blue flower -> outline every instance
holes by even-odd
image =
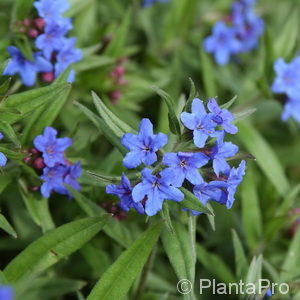
[[[273,83],[271,88],[274,93],[286,93],[290,98],[295,99],[300,99],[300,84],[299,86],[300,78],[300,57],[296,57],[294,60],[287,64],[281,57],[274,63],[274,68],[277,75]]]
[[[80,186],[76,179],[81,176],[81,166],[79,161],[75,164],[70,166],[68,165],[58,165],[50,168],[46,166],[43,170],[43,174],[40,178],[45,182],[41,186],[41,193],[44,198],[49,198],[52,192],[55,192],[63,195],[67,195],[71,198],[72,196],[68,190],[65,186],[65,184],[69,185],[76,190],[80,190]]]
[[[232,28],[227,26],[223,21],[219,21],[214,25],[213,30],[213,34],[204,40],[204,46],[205,50],[209,53],[214,53],[215,60],[219,65],[223,65],[228,63],[231,54],[235,54],[240,51],[241,45],[235,34],[235,30]]]
[[[50,127],[46,127],[43,134],[38,136],[34,140],[34,145],[36,149],[43,153],[44,163],[49,167],[53,167],[57,164],[65,164],[64,152],[72,143],[72,139],[67,137],[63,138],[56,138],[58,132],[54,128]]]
[[[164,154],[163,161],[164,164],[170,168],[165,169],[165,172],[170,172],[171,177],[173,172],[175,174],[173,184],[176,188],[182,186],[184,179],[187,179],[190,183],[194,184],[200,184],[204,180],[199,172],[199,168],[203,166],[208,162],[209,158],[202,153],[190,153],[181,152],[177,153],[168,153]]]
[[[68,39],[64,39],[64,41],[63,46],[59,52],[56,57],[55,72],[56,77],[68,67],[72,63],[80,61],[82,58],[82,54],[81,50],[75,48],[75,46],[76,38],[70,38]]]
[[[45,28],[45,32],[37,37],[35,44],[38,49],[42,50],[44,55],[47,59],[51,59],[52,53],[55,51],[60,51],[64,46],[66,42],[64,36],[72,27],[70,20],[71,19],[62,18],[58,18],[55,22],[51,22],[46,24]]]
[[[69,5],[67,1],[63,0],[39,0],[41,1],[36,1],[35,0],[34,5],[38,12],[38,15],[43,18],[48,22],[58,20],[56,19],[60,17],[60,15],[69,9]]]
[[[4,70],[2,75],[13,75],[19,73],[21,77],[22,82],[27,86],[33,86],[36,80],[36,72],[48,72],[52,71],[52,64],[47,60],[40,55],[40,53],[36,53],[33,55],[34,60],[32,61],[27,60],[23,55],[17,48],[13,46],[9,46],[7,49],[10,55],[11,55],[11,59]]]
[[[144,0],[143,5],[145,7],[151,6],[153,3],[158,2],[167,2],[170,0]]]
[[[9,286],[0,286],[0,300],[13,300],[13,289]]]
[[[206,141],[210,136],[214,136],[216,124],[212,119],[212,115],[208,114],[206,111],[202,101],[196,97],[192,103],[192,112],[190,113],[185,112],[181,113],[181,121],[188,129],[193,130],[193,137],[195,145],[200,148],[204,146]]]
[[[287,101],[284,105],[284,110],[281,117],[283,121],[287,121],[290,117],[294,118],[296,121],[300,123],[300,99],[296,100],[291,99],[287,99]]]
[[[268,289],[263,299],[264,300],[270,299],[273,295],[271,289]]]
[[[144,212],[144,208],[142,204],[140,202],[136,203],[133,201],[132,194],[132,188],[129,180],[125,175],[123,172],[120,185],[115,185],[111,184],[106,187],[106,193],[111,194],[118,196],[120,200],[119,205],[123,211],[129,211],[131,207],[135,209],[141,214],[145,213]]]
[[[0,153],[0,167],[2,167],[6,165],[7,161],[7,157],[1,152]],[[0,131],[0,142],[4,137],[4,136]]]
[[[212,114],[212,119],[217,125],[222,126],[225,131],[231,134],[233,134],[237,133],[238,129],[235,125],[231,124],[233,122],[234,118],[233,114],[226,109],[222,109],[218,106],[217,101],[213,98],[211,98],[208,102],[207,106],[209,110],[213,115]]]
[[[157,175],[153,175],[150,169],[146,168],[142,171],[143,178],[141,182],[136,185],[133,189],[132,193],[133,201],[137,203],[145,200],[145,211],[148,216],[152,216],[162,209],[162,205],[164,200],[182,201],[184,198],[184,194],[178,189],[171,185],[174,179],[169,176],[169,172],[162,171]]]
[[[229,171],[230,167],[228,163],[227,163],[225,159],[231,157],[232,157],[237,153],[239,149],[238,146],[237,146],[230,142],[224,142],[224,133],[225,132],[221,133],[219,137],[217,138],[216,143],[212,148],[206,151],[205,150],[205,154],[209,156],[209,158],[213,160],[213,169],[218,177],[220,172],[225,173]]]
[[[162,133],[153,134],[153,126],[149,119],[142,119],[139,127],[139,131],[138,135],[130,133],[125,133],[121,140],[122,145],[130,151],[126,155],[123,161],[124,166],[127,168],[134,168],[143,163],[146,165],[151,165],[157,161],[157,157],[156,152],[165,145],[166,145],[168,141],[168,136]]]
[[[226,173],[220,180],[212,181],[207,184],[203,184],[199,186],[194,186],[194,194],[198,197],[201,202],[205,204],[208,200],[212,200],[222,204],[226,205],[229,210],[234,203],[235,197],[234,199],[235,193],[237,188],[241,182],[245,173],[246,164],[245,161],[242,161],[238,168],[233,168]]]

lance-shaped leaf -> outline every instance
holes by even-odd
[[[108,127],[104,120],[100,117],[99,117],[89,109],[86,107],[75,101],[75,105],[86,115],[88,119],[90,119],[93,123],[98,129],[108,140],[111,144],[115,146],[122,154],[126,154],[127,150],[122,146],[120,142],[120,138],[116,135],[110,127]]]
[[[235,230],[232,230],[232,234],[234,250],[235,257],[236,273],[236,277],[239,279],[244,279],[246,275],[248,265],[247,258],[246,258],[242,244]]]
[[[169,123],[169,127],[172,133],[176,134],[176,135],[180,136],[181,132],[180,128],[180,124],[176,115],[175,109],[175,105],[174,101],[171,97],[171,96],[161,89],[155,86],[152,86],[152,88],[165,102],[168,108],[168,115]]]
[[[245,146],[250,153],[255,156],[259,165],[265,174],[273,184],[276,189],[280,195],[285,196],[290,188],[289,183],[287,179],[283,169],[278,158],[272,148],[253,126],[249,123],[243,122],[239,124],[239,138]]]
[[[4,274],[8,281],[11,283],[27,276],[33,276],[45,270],[63,258],[71,254],[82,247],[87,242],[93,238],[102,228],[110,215],[104,215],[99,217],[91,217],[78,220],[64,225],[46,234],[31,244],[9,263],[4,270]]]
[[[66,82],[62,84],[52,85],[51,86],[35,89],[12,95],[8,97],[0,103],[0,116],[1,120],[11,124],[17,121],[36,110],[36,109],[50,101],[51,102],[63,92],[68,85]],[[14,113],[16,112],[10,110],[15,110],[20,113]]]
[[[14,1],[14,6],[12,12],[12,20],[15,21],[19,20],[23,20],[30,15],[30,11],[33,9],[33,5],[32,5],[34,0],[18,0]]]
[[[208,207],[201,203],[199,199],[192,193],[185,188],[183,187],[180,188],[180,189],[183,193],[185,197],[183,198],[185,199],[177,203],[181,206],[188,209],[197,211],[198,212],[206,213],[207,214],[214,215],[213,213]]]
[[[127,248],[131,245],[133,241],[132,236],[126,226],[124,226],[118,221],[113,218],[110,218],[104,227],[103,230],[107,235],[113,239],[123,247]],[[98,216],[104,214],[106,211],[97,204],[88,199],[83,195],[69,186],[67,187],[74,197],[80,208],[89,216]]]
[[[153,248],[156,243],[161,231],[162,223],[159,223],[150,228],[125,251],[121,255],[113,265],[105,272],[91,292],[87,299],[88,300],[112,300],[110,299],[119,300],[124,299],[128,291],[136,278],[140,273],[150,254]]]
[[[48,126],[51,126],[66,102],[71,89],[71,85],[67,84],[61,92],[49,103],[47,103],[35,111],[33,115],[30,118],[24,130],[22,140],[22,144],[31,143],[35,136],[41,134],[44,128]],[[58,86],[58,84],[53,84],[54,86]]]
[[[184,279],[188,279],[193,285],[194,277],[194,272],[193,272],[195,264],[194,258],[193,247],[191,243],[189,232],[186,227],[182,224],[177,222],[173,222],[174,234],[170,234],[167,229],[162,232],[162,238],[163,246],[174,270],[177,276],[178,280]],[[187,295],[186,299],[192,299],[192,296]]]
[[[11,235],[15,238],[17,238],[17,234],[13,227],[10,224],[7,220],[4,215],[0,214],[0,228],[7,232],[7,233]]]
[[[0,147],[0,152],[4,153],[9,159],[16,160],[22,160],[25,156],[25,154],[24,153],[16,152],[6,148],[7,147]]]
[[[6,138],[12,141],[15,145],[15,146],[20,147],[20,143],[18,139],[14,130],[7,122],[0,120],[0,132],[2,132]]]

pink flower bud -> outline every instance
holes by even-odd
[[[39,34],[38,30],[36,29],[30,29],[27,34],[28,36],[29,37],[33,39],[35,39]]]
[[[45,164],[42,158],[40,157],[39,157],[35,159],[33,163],[33,167],[36,169],[43,169],[45,166]]]
[[[44,82],[51,83],[54,79],[54,73],[52,72],[46,72],[42,73],[42,79]]]
[[[34,20],[34,24],[36,28],[40,30],[40,31],[44,29],[45,23],[45,22],[43,18],[37,18]]]

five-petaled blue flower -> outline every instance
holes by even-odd
[[[241,182],[245,173],[246,164],[245,161],[242,161],[238,168],[233,167],[228,171],[224,175],[224,177],[220,178],[222,180],[211,181],[206,185],[194,186],[194,194],[198,197],[201,202],[203,199],[207,202],[208,200],[212,200],[225,205],[229,209],[231,208],[234,202],[235,198],[234,199],[235,193],[237,188]],[[203,190],[205,195],[201,195]]]
[[[63,195],[67,195],[71,198],[72,196],[68,190],[64,185],[69,185],[76,190],[80,190],[80,186],[76,179],[81,176],[81,167],[80,162],[75,163],[77,164],[71,165],[57,165],[50,168],[46,166],[43,170],[43,174],[40,178],[44,181],[41,187],[41,193],[44,198],[49,198],[52,192],[55,192]]]
[[[3,72],[3,75],[13,75],[19,73],[21,77],[23,83],[27,86],[31,86],[35,84],[37,72],[47,72],[52,71],[53,68],[51,63],[40,55],[40,53],[33,53],[33,61],[27,60],[23,55],[17,48],[13,46],[8,46],[7,50],[11,56],[11,58]]]
[[[120,185],[115,185],[111,184],[106,187],[106,193],[111,194],[118,196],[120,200],[119,205],[124,211],[129,211],[131,207],[135,209],[141,214],[145,213],[144,212],[144,208],[141,202],[137,203],[133,201],[132,194],[132,188],[129,179],[124,175],[126,174],[122,173],[121,181]]]
[[[65,164],[64,152],[67,148],[71,146],[72,142],[72,139],[67,137],[63,138],[56,138],[58,132],[54,128],[50,127],[46,127],[43,134],[38,136],[34,140],[34,145],[36,149],[43,153],[43,157],[45,164],[49,167],[53,167],[57,164]]]
[[[209,136],[214,136],[215,132],[215,128],[217,124],[215,122],[212,118],[212,115],[207,113],[202,101],[196,97],[192,103],[192,112],[190,113],[185,112],[181,113],[181,121],[188,129],[193,130],[193,136],[194,142],[197,147],[202,148],[207,140]]]
[[[226,158],[232,157],[238,152],[239,148],[234,144],[230,142],[224,142],[224,132],[222,132],[218,137],[214,146],[211,148],[205,151],[205,154],[208,155],[211,160],[213,160],[213,169],[218,177],[220,172],[224,173],[229,172],[227,171],[231,169],[230,168],[229,164],[226,162]]]
[[[153,125],[149,119],[142,119],[139,128],[139,132],[137,135],[130,133],[125,133],[121,140],[122,145],[130,151],[126,155],[123,161],[124,166],[127,168],[134,168],[143,163],[148,166],[151,165],[157,161],[157,156],[156,152],[165,145],[166,145],[168,141],[168,136],[162,133],[153,134]]]
[[[53,22],[46,24],[45,31],[45,32],[37,37],[35,44],[38,49],[42,50],[44,55],[47,59],[51,59],[52,54],[54,51],[58,51],[62,49],[64,46],[65,39],[64,36],[72,27],[70,20],[70,19],[63,18],[59,18],[59,19],[52,23]]]
[[[7,161],[7,157],[1,152],[0,153],[0,167],[2,167],[6,165]],[[4,137],[4,136],[0,131],[0,142]]]
[[[231,55],[239,52],[241,48],[241,43],[237,38],[234,29],[226,25],[223,21],[219,21],[214,25],[213,30],[213,34],[204,40],[204,46],[205,50],[209,53],[214,53],[215,60],[219,65],[223,65],[228,63]]]
[[[0,300],[13,300],[13,289],[9,286],[4,285],[0,286]]]
[[[238,130],[236,126],[232,124],[234,118],[233,114],[226,109],[221,109],[214,98],[210,98],[208,102],[207,106],[209,110],[212,114],[212,119],[217,125],[222,126],[225,131],[231,134],[236,134]]]
[[[276,77],[273,83],[271,88],[274,93],[286,93],[289,98],[294,99],[300,99],[300,57],[297,57],[290,62],[291,63],[287,63],[281,58],[277,59],[274,64],[274,68],[276,73]]]
[[[203,178],[199,172],[199,168],[205,165],[210,160],[207,156],[202,153],[193,153],[180,152],[176,153],[166,153],[163,158],[163,162],[168,168],[163,171],[169,172],[170,176],[174,177],[173,184],[176,187],[181,187],[186,178],[190,183],[194,184],[199,184],[203,182]]]
[[[48,22],[55,21],[59,18],[62,13],[69,9],[69,5],[67,1],[63,0],[39,0],[41,1],[36,1],[35,0],[34,5],[38,12],[38,15],[43,18]]]
[[[182,201],[184,198],[184,194],[178,189],[172,185],[174,178],[170,177],[170,174],[164,170],[157,175],[153,175],[150,169],[146,168],[142,172],[142,182],[138,183],[133,189],[132,194],[133,200],[137,203],[143,201],[145,202],[145,211],[148,216],[152,216],[162,209],[163,201],[165,200]]]
[[[56,77],[66,69],[72,63],[80,61],[82,58],[82,54],[81,50],[75,48],[75,46],[76,38],[71,38],[67,39],[65,38],[63,42],[63,46],[58,54],[57,53],[56,59],[57,61],[55,65],[55,73]],[[73,81],[69,77],[68,82],[72,82]]]

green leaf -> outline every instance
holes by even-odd
[[[213,276],[217,278],[222,282],[228,283],[235,282],[236,280],[232,272],[225,262],[217,255],[213,253],[208,252],[204,247],[199,244],[198,243],[196,247],[197,257],[198,259],[205,268],[212,273]]]
[[[277,190],[280,195],[285,196],[290,188],[289,183],[287,179],[283,169],[275,153],[271,147],[267,142],[253,126],[249,123],[244,122],[239,124],[239,137],[242,142],[249,152],[256,157],[258,164]]]
[[[20,185],[20,189],[19,190],[26,207],[26,208],[30,215],[32,219],[37,225],[41,227],[43,232],[46,232],[55,228],[49,209],[49,203],[48,199],[42,197],[32,193],[28,192],[28,191],[24,182],[23,181],[19,181]]]
[[[192,193],[183,187],[180,188],[180,189],[183,193],[185,197],[182,201],[178,202],[181,207],[186,208],[197,211],[198,212],[202,212],[208,214],[213,215],[213,213],[207,206],[203,205],[197,197]]]
[[[300,274],[299,268],[300,262],[300,230],[298,229],[290,245],[281,268],[282,271],[280,275],[280,282],[287,282],[297,278]]]
[[[6,148],[7,147],[0,147],[0,152],[4,153],[9,159],[16,160],[22,160],[25,156],[25,154],[24,153],[16,152]]]
[[[241,121],[245,119],[251,115],[256,111],[256,108],[249,108],[251,109],[247,109],[243,111],[232,114],[234,115],[234,119],[233,123],[236,123]]]
[[[196,98],[198,93],[197,92],[194,82],[191,78],[189,78],[190,84],[190,91],[189,96],[186,102],[184,109],[184,111],[190,111],[191,109],[191,105],[194,98]]]
[[[168,108],[168,111],[169,127],[171,131],[171,132],[179,136],[181,135],[180,124],[176,115],[175,108],[175,103],[173,99],[172,99],[170,95],[161,89],[155,86],[152,86],[152,88],[165,102]]]
[[[170,215],[169,207],[167,202],[165,201],[163,204],[162,210],[160,212],[161,215],[163,220],[166,222],[167,230],[168,228],[169,233],[174,234],[174,230],[172,222]]]
[[[71,254],[82,247],[87,242],[93,238],[102,228],[110,215],[105,215],[100,217],[91,217],[78,220],[64,225],[46,234],[31,244],[9,263],[4,270],[4,274],[8,281],[11,283],[27,276],[33,276],[45,270],[63,258]]]
[[[17,238],[17,234],[13,227],[11,226],[7,220],[4,215],[0,214],[0,228],[7,232],[7,233],[11,235],[15,238]]]
[[[130,233],[126,226],[125,226],[118,221],[113,218],[111,218],[104,227],[103,230],[107,235],[113,239],[118,243],[125,248],[127,248],[131,245],[133,241]],[[82,210],[89,216],[97,216],[107,212],[95,203],[91,201],[84,196],[80,193],[69,186],[67,187],[74,197],[76,201]]]
[[[237,99],[237,95],[236,94],[233,98],[224,104],[220,106],[222,109],[228,109],[234,104]]]
[[[242,206],[242,216],[243,226],[249,246],[253,249],[257,246],[257,242],[261,239],[262,235],[262,218],[259,203],[259,199],[257,193],[255,182],[255,177],[253,167],[252,169],[251,164],[248,168],[247,173],[243,181],[241,190]],[[255,222],[252,221],[255,220]]]
[[[236,278],[240,279],[244,279],[245,278],[248,266],[248,262],[241,242],[235,230],[233,228],[232,230],[232,234],[234,250],[235,258],[236,274]]]
[[[285,22],[285,24],[282,28],[281,32],[277,35],[277,37],[275,41],[275,47],[276,57],[281,57],[285,59],[290,59],[295,47],[296,47],[297,42],[299,34],[299,12],[296,8],[293,12],[289,12],[288,17],[289,22]]]
[[[203,49],[203,47],[200,47],[200,60],[201,64],[202,78],[204,82],[204,86],[206,97],[209,98],[215,97],[217,96],[217,92],[214,75],[214,67],[210,57],[209,56]]]
[[[151,251],[156,243],[161,231],[162,223],[159,223],[150,228],[125,251],[121,255],[117,260],[104,274],[100,279],[89,295],[87,300],[119,300],[124,299],[127,293],[135,279],[139,275],[151,252]]]
[[[81,72],[110,65],[114,63],[114,59],[110,57],[104,56],[94,55],[90,55],[86,57],[81,61],[74,66],[74,70],[78,72]]]
[[[161,237],[164,249],[179,280],[184,279],[190,280],[193,286],[194,274],[193,270],[195,265],[194,256],[191,244],[189,233],[185,226],[177,222],[173,222],[174,234],[170,234],[169,230],[164,230]],[[186,297],[191,300],[192,295]]]
[[[11,124],[19,120],[24,117],[28,114],[31,113],[41,106],[47,103],[52,101],[57,97],[65,90],[68,85],[67,82],[63,84],[51,85],[50,86],[37,89],[34,89],[13,95],[7,97],[4,101],[0,102],[0,117],[1,121],[4,121]],[[20,114],[15,113],[14,110],[15,110]],[[3,113],[1,110],[5,110]]]
[[[7,122],[0,120],[0,130],[4,135],[7,138],[13,142],[17,147],[21,147],[21,145],[18,139],[14,130]]]
[[[15,21],[19,20],[23,20],[29,16],[30,15],[30,11],[33,9],[33,5],[32,5],[34,0],[17,0],[15,1],[14,2],[14,6],[12,12],[12,20]]]
[[[0,85],[0,95],[5,95],[5,94],[8,90],[10,85],[11,79],[12,78],[9,78],[6,80],[1,84]],[[1,73],[2,75],[2,72]]]
[[[120,142],[120,138],[108,127],[103,119],[99,117],[86,107],[77,102],[73,103],[85,114],[88,119],[93,122],[93,123],[103,135],[107,138],[109,142],[117,148],[120,152],[120,153],[125,154],[127,153],[127,150],[122,146]]]
[[[288,192],[288,193],[284,198],[284,199],[281,204],[277,209],[275,215],[276,216],[284,216],[289,213],[290,209],[292,208],[294,203],[300,192],[300,183],[299,183]]]
[[[109,110],[103,102],[97,95],[96,93],[92,92],[93,101],[100,116],[104,121],[107,126],[108,127],[112,130],[117,137],[122,137],[125,133],[129,132],[136,133],[132,128],[123,121],[121,120],[114,114]]]
[[[47,103],[38,109],[33,114],[30,118],[24,130],[22,139],[22,143],[25,144],[31,143],[35,136],[41,134],[44,128],[48,126],[51,126],[54,121],[63,107],[67,99],[71,89],[71,85],[70,84],[64,86],[60,93],[54,98],[52,100],[49,104]],[[52,84],[57,86],[59,84]]]
[[[245,282],[246,284],[250,283],[257,284],[260,278],[261,280],[262,276],[262,255],[257,256],[259,257],[253,257],[252,261],[248,270],[248,271]]]

